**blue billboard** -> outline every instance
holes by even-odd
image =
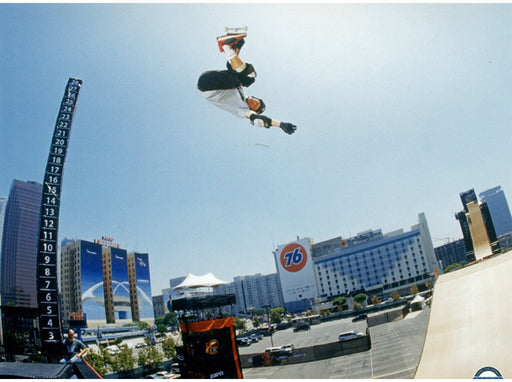
[[[101,245],[94,243],[85,241],[81,241],[81,266],[82,308],[84,312],[89,320],[106,320],[104,301],[103,268],[102,251]]]
[[[116,319],[132,319],[131,311],[129,282],[127,252],[123,249],[111,247],[112,283],[114,306],[114,310],[116,315]]]
[[[137,297],[140,319],[150,319],[154,318],[150,280],[149,257],[148,253],[135,253],[135,269],[136,281]]]

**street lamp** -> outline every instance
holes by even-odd
[[[270,321],[269,310],[270,306],[268,305],[264,306],[265,310],[266,308],[267,316],[268,328],[267,328],[270,332],[271,346],[274,347],[273,340],[273,328]]]

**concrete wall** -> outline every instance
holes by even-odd
[[[284,353],[274,356],[270,362],[266,362],[261,353],[257,353],[241,355],[241,363],[243,368],[262,366],[266,366],[284,364],[293,364],[314,361],[351,354],[366,351],[371,348],[371,342],[369,329],[366,336],[347,341],[330,343],[295,349],[292,354],[288,355]],[[266,365],[265,363],[270,363],[270,365]]]
[[[367,322],[368,327],[372,327],[394,321],[403,319],[408,313],[410,308],[410,304],[408,302],[405,307],[391,311],[385,312],[381,314],[369,316],[368,315]]]

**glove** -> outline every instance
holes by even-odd
[[[251,124],[254,125],[256,124],[256,126],[268,128],[271,126],[272,121],[269,117],[263,116],[265,115],[252,114],[250,117]]]
[[[286,133],[290,135],[294,133],[296,130],[296,126],[291,123],[283,122],[280,123],[280,128]]]

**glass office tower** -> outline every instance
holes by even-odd
[[[42,192],[42,185],[35,182],[25,182],[18,180],[13,180],[5,210],[1,263],[1,281],[2,305],[14,304],[18,307],[37,308],[37,303],[36,269],[38,246],[39,222]]]
[[[512,232],[512,218],[508,204],[504,193],[500,186],[498,186],[480,193],[480,197],[482,201],[487,203],[494,227],[497,236],[503,235]]]

